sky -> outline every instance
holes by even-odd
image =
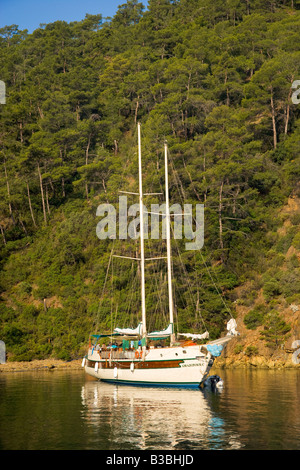
[[[0,28],[5,26],[14,24],[18,25],[20,30],[27,29],[30,34],[39,27],[40,23],[51,23],[58,20],[69,22],[76,21],[80,21],[85,18],[86,13],[93,14],[102,14],[103,17],[114,16],[117,10],[119,5],[126,3],[126,0],[0,0]],[[146,0],[141,2],[146,5]]]

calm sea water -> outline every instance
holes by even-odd
[[[102,383],[89,378],[81,371],[53,371],[40,372],[0,373],[0,450],[189,450],[225,450],[230,449],[253,450],[300,450],[300,371],[291,370],[283,371],[236,370],[214,371],[224,379],[225,386],[222,392],[213,392],[209,390],[186,390],[116,386]]]

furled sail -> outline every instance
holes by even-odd
[[[227,335],[235,336],[239,335],[238,331],[236,329],[237,325],[236,320],[232,318],[232,319],[227,322],[227,331],[228,331]]]
[[[158,337],[171,335],[173,332],[173,326],[171,322],[168,327],[164,330],[159,331],[155,331],[148,334],[147,336],[151,338],[152,337]]]
[[[127,335],[129,336],[134,335],[132,336],[142,335],[142,323],[139,323],[138,327],[134,329],[130,328],[115,328],[113,332],[118,333],[122,335]]]
[[[182,333],[179,333],[180,336],[184,336],[193,339],[207,339],[209,337],[209,333],[206,331],[205,333],[201,334]]]
[[[237,336],[240,334],[239,333],[236,329],[237,325],[236,321],[233,318],[227,322],[227,335],[225,336],[210,342],[206,344],[207,349],[213,356],[217,357],[217,355],[220,355],[223,347],[227,343],[232,339],[232,336]]]

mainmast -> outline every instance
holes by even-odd
[[[167,257],[168,279],[168,285],[169,307],[169,311],[170,323],[172,326],[172,333],[170,337],[170,341],[171,345],[175,342],[174,325],[173,306],[172,283],[171,255],[170,219],[169,199],[168,176],[168,150],[166,141],[164,146],[165,164],[165,188],[166,210],[166,229],[167,251]]]
[[[145,266],[144,243],[144,221],[143,200],[142,177],[142,169],[141,146],[141,134],[140,123],[138,123],[138,149],[139,171],[139,194],[140,216],[140,236],[141,258],[141,295],[142,311],[142,315],[143,337],[146,337],[147,332],[146,327],[146,319],[145,296]]]

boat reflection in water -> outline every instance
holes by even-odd
[[[104,450],[127,450],[131,449],[140,450],[164,450],[231,449],[240,447],[238,439],[230,432],[225,432],[224,421],[212,412],[209,401],[206,396],[209,391],[170,389],[146,388],[118,386],[88,380],[82,388],[82,418],[88,426],[88,431],[93,439],[98,441],[100,448]]]

